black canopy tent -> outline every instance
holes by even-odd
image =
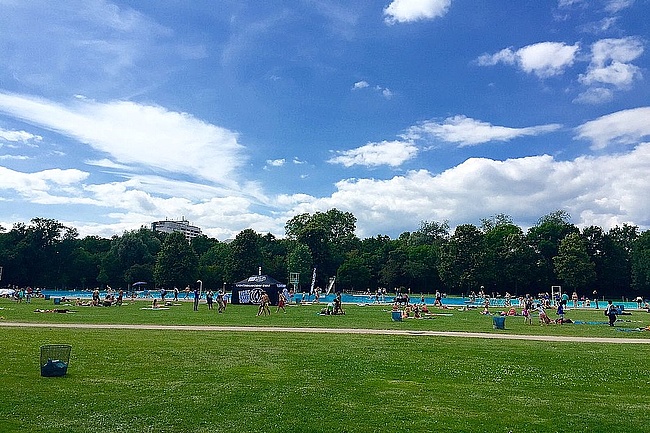
[[[287,286],[267,275],[258,274],[238,282],[232,286],[232,290],[231,303],[236,304],[255,304],[259,305],[261,301],[262,292],[266,292],[270,299],[272,305],[277,305],[279,296],[277,295]]]

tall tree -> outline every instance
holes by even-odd
[[[645,231],[636,239],[632,247],[632,284],[637,293],[648,293],[650,290],[650,231]]]
[[[227,275],[229,281],[238,281],[253,274],[257,274],[258,268],[263,265],[260,236],[253,229],[245,229],[236,235],[235,239],[230,243],[231,255],[231,261]]]
[[[574,225],[570,223],[571,216],[565,211],[558,210],[540,218],[535,226],[529,229],[527,235],[527,239],[529,243],[541,257],[537,264],[537,272],[539,279],[536,285],[538,290],[548,290],[549,286],[557,280],[553,261],[553,257],[557,256],[560,243],[567,235],[579,233],[579,229]]]
[[[630,284],[630,274],[628,271],[628,259],[627,254],[624,249],[619,243],[615,242],[609,234],[604,232],[601,227],[593,226],[584,228],[581,235],[584,240],[589,255],[595,266],[596,277],[593,286],[601,294],[606,295],[628,291]]]
[[[345,254],[357,244],[358,240],[354,234],[356,223],[356,219],[352,213],[332,209],[324,213],[317,211],[314,215],[304,214],[298,215],[288,221],[285,226],[285,231],[288,238],[307,245],[311,251],[313,263],[319,269],[319,284],[324,284],[327,277],[336,275],[336,271],[345,258]]]
[[[390,289],[401,287],[407,287],[409,284],[405,267],[408,259],[406,249],[405,247],[401,247],[389,252],[387,261],[380,271],[380,281],[382,284]]]
[[[137,281],[152,282],[156,256],[160,249],[161,243],[152,230],[143,227],[138,230],[125,232],[122,236],[116,236],[112,238],[110,251],[104,256],[101,264],[99,280],[103,283],[115,286],[124,286]]]
[[[363,261],[370,272],[370,276],[369,287],[374,291],[378,288],[384,286],[381,271],[387,263],[389,258],[390,252],[395,250],[401,245],[400,241],[391,239],[387,236],[378,236],[364,239],[359,243],[358,250]]]
[[[338,269],[337,278],[337,286],[343,288],[359,291],[365,290],[369,288],[370,276],[370,271],[366,266],[361,257],[357,254],[351,254]]]
[[[61,243],[65,240],[73,240],[76,235],[76,230],[66,227],[55,219],[39,218],[33,218],[28,226],[22,223],[15,224],[12,230],[2,236],[4,246],[8,249],[1,253],[4,257],[3,268],[3,280],[9,283],[24,286],[31,285],[39,287],[46,287],[61,286],[64,282],[61,276],[67,261],[60,249]]]
[[[310,284],[310,280],[312,273],[313,260],[308,246],[295,241],[290,241],[287,256],[287,267],[288,273],[297,273],[299,278],[299,287],[296,289],[301,289],[301,287],[305,287],[305,284]]]
[[[440,276],[447,287],[452,291],[456,292],[460,291],[466,293],[473,290],[478,290],[479,286],[484,284],[483,246],[484,234],[476,226],[469,224],[465,224],[457,227],[449,240],[442,246],[440,254]]]
[[[199,258],[199,277],[203,282],[205,286],[217,289],[222,287],[223,283],[234,282],[228,279],[228,271],[229,267],[232,262],[230,245],[226,243],[217,242],[206,252]]]
[[[513,224],[509,218],[502,216],[491,224],[482,223],[485,234],[483,249],[485,272],[485,286],[493,288],[497,291],[507,291],[517,295],[520,289],[528,290],[534,279],[535,265],[537,258],[535,251],[527,242],[521,228]]]
[[[198,274],[198,257],[183,233],[179,232],[173,232],[168,235],[165,240],[160,251],[157,256],[155,265],[154,276],[156,283],[164,287],[182,287],[195,282]]]
[[[409,246],[430,245],[446,240],[449,236],[449,226],[448,221],[441,222],[429,221],[422,221],[418,229],[409,235],[408,240]]]
[[[573,233],[568,235],[561,241],[558,254],[553,259],[557,275],[570,290],[583,291],[596,279],[595,265],[591,260],[584,240],[579,234]]]
[[[274,235],[268,232],[265,236],[260,236],[260,249],[262,257],[262,266],[265,273],[271,275],[280,280],[284,280],[288,277],[287,270],[286,256],[287,254],[287,246],[290,241],[277,239]]]
[[[628,224],[624,224],[621,226],[615,226],[608,231],[608,238],[621,250],[624,255],[625,263],[625,270],[620,272],[619,279],[618,290],[626,291],[631,288],[635,291],[635,287],[632,281],[632,256],[633,246],[636,240],[639,236],[639,228],[636,226]]]

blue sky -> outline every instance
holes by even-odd
[[[0,225],[6,227],[38,217],[54,218],[86,235],[112,236],[160,219],[187,219],[221,241],[247,228],[283,236],[285,222],[296,214],[337,208],[355,214],[359,237],[416,231],[421,221],[447,221],[453,227],[505,212],[524,228],[533,225],[540,216],[559,209],[568,211],[578,226],[598,225],[606,229],[625,223],[650,228],[650,171],[649,0],[468,1],[456,0],[332,1],[328,0],[152,2],[87,0],[47,1],[0,0]]]

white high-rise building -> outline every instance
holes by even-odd
[[[156,221],[151,224],[151,230],[165,233],[182,232],[185,236],[188,241],[195,237],[199,236],[203,233],[199,227],[193,226],[183,217],[180,221],[168,220],[160,221]]]

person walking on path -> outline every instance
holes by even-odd
[[[605,315],[608,317],[609,321],[609,326],[613,327],[617,319],[616,312],[616,307],[613,305],[611,300],[609,300],[605,311]]]

